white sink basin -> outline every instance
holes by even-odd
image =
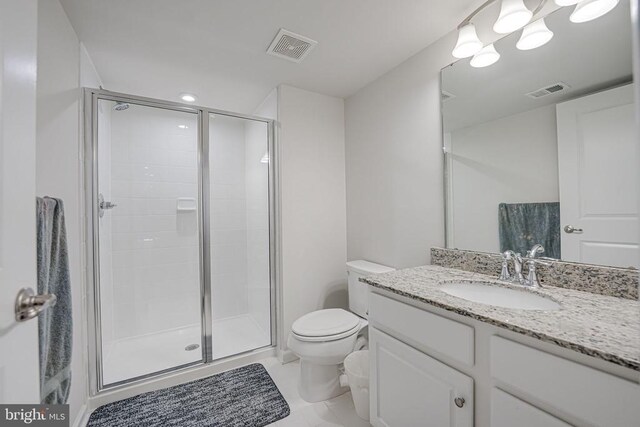
[[[561,308],[560,304],[546,297],[524,290],[514,289],[497,286],[485,283],[473,282],[475,283],[448,283],[439,288],[444,292],[450,295],[470,301],[482,304],[513,309],[526,310],[557,310]]]

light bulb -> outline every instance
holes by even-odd
[[[532,11],[531,11],[525,7],[523,0],[502,0],[500,14],[492,29],[497,33],[502,34],[507,34],[517,30],[529,23],[533,15]]]
[[[529,50],[537,48],[544,45],[552,39],[554,35],[554,33],[548,29],[543,18],[540,19],[529,24],[524,28],[521,37],[515,46],[520,50]]]
[[[489,66],[493,64],[499,60],[500,54],[495,50],[494,43],[486,46],[471,59],[470,65],[475,68],[480,68]]]
[[[583,0],[577,4],[575,9],[570,16],[570,21],[574,23],[581,23],[590,21],[598,18],[604,15],[613,9],[619,2],[619,0]]]
[[[483,46],[482,42],[478,38],[474,24],[468,23],[459,30],[458,39],[455,47],[452,52],[452,55],[457,58],[464,58],[472,56],[481,50]]]

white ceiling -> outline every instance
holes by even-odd
[[[483,0],[61,0],[69,19],[89,52],[103,80],[106,89],[147,96],[176,100],[180,91],[198,94],[199,104],[240,112],[252,112],[274,87],[282,83],[338,97],[347,97],[450,31]],[[318,41],[318,45],[300,65],[267,55],[265,51],[281,26]]]
[[[501,55],[500,60],[494,65],[479,69],[469,66],[469,59],[461,60],[442,71],[442,89],[456,96],[444,102],[443,107],[445,131],[450,131],[571,99],[630,80],[632,76],[632,47],[630,3],[624,0],[612,11],[597,20],[580,24],[573,24],[568,20],[573,8],[564,8],[552,13],[545,19],[548,27],[554,32],[554,38],[546,45],[530,51],[520,51],[515,46],[521,32],[507,36],[494,44]],[[525,94],[559,82],[572,86],[570,90],[536,99],[529,98]]]

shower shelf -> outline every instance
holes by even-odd
[[[191,212],[196,211],[197,207],[197,203],[195,198],[188,198],[180,197],[182,198],[177,198],[177,203],[176,208],[178,212]]]

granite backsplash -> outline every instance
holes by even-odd
[[[562,261],[552,261],[550,266],[538,265],[538,278],[542,286],[552,286],[629,299],[638,299],[638,293],[639,273],[637,269],[612,267],[594,265]],[[434,265],[494,276],[498,277],[501,271],[502,259],[500,254],[455,249],[431,248],[431,263]]]

